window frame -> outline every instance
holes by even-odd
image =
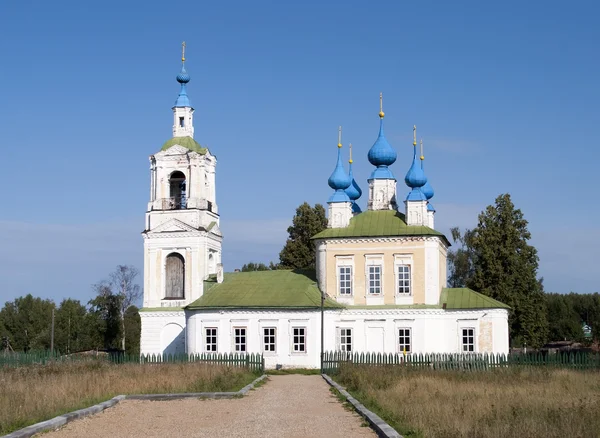
[[[269,355],[277,353],[277,327],[273,326],[265,326],[261,327],[262,333],[261,332],[262,342],[262,350],[264,354]],[[272,337],[272,342],[266,342],[266,337]],[[273,334],[266,334],[266,330],[273,330]],[[274,347],[271,351],[266,349],[267,345]]]
[[[210,353],[218,353],[218,327],[205,327],[204,330],[204,346],[205,352]],[[214,343],[212,342],[209,343],[208,340],[209,336],[212,338],[214,337]],[[209,335],[208,330],[214,330],[214,335]],[[209,345],[214,345],[214,350],[209,350]]]
[[[354,280],[355,276],[354,261],[354,257],[350,255],[335,255],[336,265],[336,296],[342,298],[353,298],[355,289]],[[349,285],[344,286],[344,290],[349,288],[349,293],[347,292],[342,293],[342,279],[342,275],[347,275],[350,277],[344,280],[344,282],[349,282]],[[341,271],[343,269],[348,269],[349,268],[350,272],[342,274]]]
[[[338,295],[344,297],[349,297],[353,295],[353,269],[352,265],[337,265],[338,281]],[[348,276],[348,278],[342,279],[342,276]],[[348,272],[342,273],[342,270],[347,270]],[[342,282],[347,283],[343,287]],[[346,292],[343,291],[346,290]]]
[[[377,296],[382,294],[383,284],[383,268],[382,264],[372,264],[367,266],[367,292],[369,296]],[[371,279],[371,274],[375,275],[373,276],[378,275],[378,279]],[[377,286],[371,284],[372,280],[374,283],[377,282],[380,284]],[[378,272],[371,272],[372,268],[374,270],[378,269]],[[378,290],[377,292],[373,292],[372,290]]]
[[[246,326],[234,326],[232,334],[233,336],[233,353],[247,353],[248,349],[248,330]],[[243,343],[238,343],[236,338],[243,338]],[[236,332],[238,330],[243,330],[243,336],[240,332],[239,336]],[[238,345],[243,346],[242,350],[238,349]]]
[[[297,355],[303,354],[307,354],[307,326],[292,326],[291,341],[291,353]],[[304,349],[303,351],[295,349],[296,345],[303,345]],[[300,338],[302,336],[303,338],[303,342],[295,342],[296,337]],[[297,334],[296,336],[295,330],[303,330],[303,335]]]
[[[412,267],[410,263],[402,262],[395,262],[396,284],[396,295],[402,297],[413,296],[412,285]],[[400,292],[401,285],[400,284],[401,280],[408,282],[408,292]],[[407,278],[401,278],[400,272],[400,268],[404,268],[404,266],[407,270]],[[401,287],[406,287],[405,285]]]
[[[461,353],[475,353],[476,351],[477,338],[476,337],[476,331],[475,327],[471,326],[464,326],[460,328],[460,339]],[[470,336],[469,334],[465,335],[465,331],[469,330],[473,333]],[[464,348],[470,346],[473,348],[471,350]],[[464,342],[466,337],[467,343]],[[470,339],[471,342],[469,342],[469,337]]]
[[[353,327],[337,327],[337,350],[342,352],[353,353]],[[350,347],[348,350],[348,346]]]
[[[368,300],[369,297],[377,297],[382,299],[384,295],[384,276],[385,260],[383,254],[365,254],[365,296]],[[372,292],[371,283],[371,268],[378,268],[379,272],[379,280],[378,292]],[[376,276],[376,273],[372,274]],[[372,280],[376,282],[378,280]],[[375,285],[374,288],[378,288]]]
[[[399,353],[404,353],[404,347],[408,345],[408,349],[406,350],[406,354],[411,354],[413,351],[413,346],[412,342],[413,336],[413,331],[412,327],[401,326],[396,328],[396,342],[397,348]],[[408,344],[402,342],[401,341],[402,338],[405,342],[408,337]],[[407,337],[406,332],[409,332]],[[403,332],[401,336],[401,331]]]

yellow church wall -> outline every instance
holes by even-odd
[[[338,260],[351,258],[353,269],[353,301],[346,304],[366,305],[367,287],[367,259],[371,257],[380,257],[383,261],[382,265],[383,275],[383,304],[388,305],[396,304],[396,278],[395,267],[396,255],[412,259],[411,268],[413,303],[418,304],[425,303],[425,251],[424,242],[420,241],[394,242],[351,243],[341,241],[339,242],[328,242],[326,252],[327,278],[327,290],[329,295],[345,299],[349,298],[344,295],[339,295],[337,272]]]

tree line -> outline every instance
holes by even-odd
[[[119,265],[109,278],[92,286],[96,296],[86,304],[74,299],[63,299],[58,305],[52,300],[34,297],[30,294],[6,303],[0,311],[0,351],[22,351],[49,350],[52,342],[52,326],[54,326],[53,348],[62,353],[70,353],[90,350],[121,349],[132,354],[139,354],[139,343],[141,328],[139,313],[135,304],[141,295],[140,287],[135,283],[138,272],[135,267]]]

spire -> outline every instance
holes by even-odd
[[[345,191],[348,196],[352,202],[352,209],[354,213],[360,213],[361,209],[355,201],[361,197],[362,191],[356,182],[353,176],[352,165],[353,161],[352,156],[352,145],[350,142],[349,147],[349,173],[348,175],[351,181],[350,185]]]
[[[434,191],[428,180],[421,188],[421,190],[425,196],[428,201],[434,196]],[[423,151],[423,142],[421,138],[420,143],[420,150],[421,168],[424,173],[424,161],[425,159]],[[430,201],[427,206],[428,211],[436,211]]]
[[[434,193],[433,189],[430,184],[428,180],[427,181],[421,188],[421,190],[427,199],[428,200],[429,200],[433,197]],[[425,159],[423,151],[423,143],[422,138],[420,142],[421,150],[421,157],[420,155],[421,163],[421,169],[424,174],[424,161]]]
[[[176,79],[181,85],[180,93],[175,103],[174,107],[192,107],[189,97],[187,95],[186,85],[191,79],[185,68],[185,52],[186,44],[184,41],[182,44],[182,58],[181,56],[182,63],[181,72],[177,75]]]
[[[351,184],[352,181],[348,174],[346,174],[342,161],[341,154],[342,143],[341,142],[342,128],[340,125],[338,132],[338,155],[336,167],[328,180],[328,183],[331,188],[335,190],[334,194],[328,200],[329,203],[346,202],[350,202],[350,199],[345,191]]]
[[[397,155],[395,150],[390,145],[384,135],[383,121],[385,114],[383,111],[382,102],[382,93],[380,93],[380,110],[379,114],[380,122],[380,126],[378,138],[371,148],[368,153],[368,159],[370,163],[377,167],[371,174],[370,179],[395,179],[388,167],[396,161]]]

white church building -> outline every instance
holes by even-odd
[[[221,261],[223,237],[219,226],[220,218],[216,198],[216,157],[194,140],[193,109],[186,88],[190,78],[183,63],[177,79],[181,88],[173,109],[173,135],[150,160],[150,194],[144,230],[144,297],[141,312],[141,354],[206,353],[263,353],[267,367],[320,367],[320,351],[336,351],[399,353],[509,353],[508,306],[467,288],[447,288],[447,251],[450,244],[446,237],[434,228],[433,191],[423,170],[424,155],[417,151],[416,133],[412,145],[414,154],[404,181],[407,189],[398,186],[391,168],[398,156],[384,136],[384,113],[380,107],[380,131],[366,158],[374,167],[368,181],[367,211],[362,212],[356,201],[363,195],[352,174],[352,157],[346,172],[342,158],[341,132],[338,147],[337,164],[328,182],[333,191],[328,201],[328,228],[315,236],[316,270],[290,270],[224,273]]]

